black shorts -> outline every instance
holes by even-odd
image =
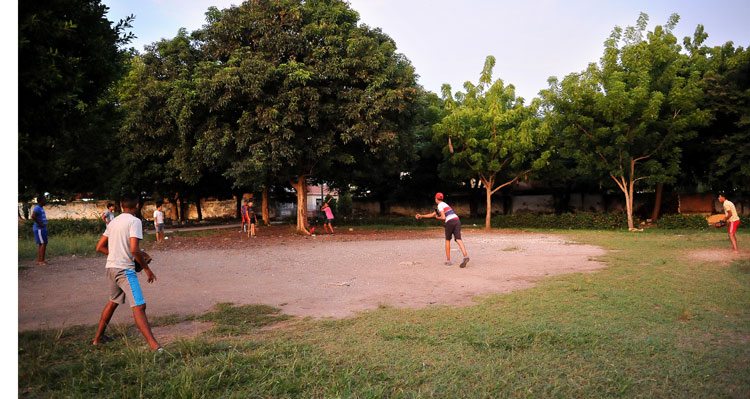
[[[326,222],[323,224],[327,224],[331,226],[332,226],[332,223],[334,219],[326,219]]]
[[[461,224],[459,219],[453,219],[445,223],[445,239],[449,241],[452,235],[456,240],[461,239]]]

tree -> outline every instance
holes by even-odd
[[[232,164],[229,175],[242,176],[241,170],[246,168],[261,179],[271,176],[289,183],[297,193],[297,230],[307,234],[307,185],[310,178],[328,180],[342,169],[356,167],[358,156],[383,153],[399,144],[399,134],[409,122],[408,105],[417,94],[414,71],[408,61],[395,51],[395,42],[379,30],[357,25],[358,15],[341,0],[286,1],[257,0],[221,11],[210,9],[208,23],[198,35],[207,58],[201,65],[197,80],[201,100],[210,110],[208,126],[204,133],[205,148],[211,150],[221,143]]]
[[[20,199],[28,199],[41,190],[61,195],[102,190],[107,184],[108,171],[118,166],[115,135],[119,117],[109,90],[126,71],[124,63],[129,56],[128,51],[119,48],[132,40],[133,35],[125,32],[133,20],[132,16],[115,24],[106,19],[107,7],[98,0],[42,0],[19,3],[19,114],[18,139],[19,169],[18,190]]]
[[[681,183],[694,189],[701,188],[731,192],[738,190],[747,190],[745,187],[750,179],[750,49],[735,48],[732,42],[710,48],[701,44],[708,35],[703,32],[703,27],[699,25],[692,41],[688,38],[683,39],[685,46],[689,51],[692,60],[704,73],[705,93],[700,106],[710,112],[712,117],[709,124],[698,130],[698,135],[687,142],[685,146],[685,156],[692,161],[684,165],[681,175]]]
[[[536,98],[528,108],[523,105],[524,99],[515,97],[513,85],[505,86],[500,78],[492,84],[492,71],[496,59],[488,55],[477,86],[467,81],[464,85],[466,93],[456,92],[455,101],[451,100],[450,88],[447,84],[443,86],[443,97],[447,104],[447,114],[440,123],[435,125],[436,132],[435,139],[444,145],[444,153],[459,175],[476,177],[484,186],[486,193],[486,211],[485,228],[490,229],[491,208],[492,194],[545,165],[551,153],[543,148],[549,135],[545,125],[538,116],[540,101]]]
[[[658,26],[644,37],[648,16],[642,12],[635,27],[629,27],[624,30],[616,26],[605,43],[605,50],[600,65],[591,63],[585,71],[568,75],[561,81],[550,77],[550,88],[542,93],[549,108],[548,118],[555,118],[561,129],[563,142],[562,155],[576,160],[578,172],[585,173],[594,170],[616,184],[624,195],[629,227],[633,231],[633,198],[636,184],[640,181],[651,184],[672,182],[678,172],[681,152],[680,143],[695,134],[694,128],[707,122],[709,114],[698,106],[704,90],[700,72],[693,67],[687,55],[679,53],[681,49],[671,31],[680,18],[674,13],[665,26]]]
[[[209,108],[199,101],[196,77],[196,71],[205,55],[185,29],[181,29],[175,38],[157,42],[147,47],[144,53],[132,59],[129,73],[120,86],[120,102],[126,116],[120,131],[120,139],[129,150],[125,153],[127,167],[126,180],[121,184],[132,186],[136,193],[147,190],[168,198],[195,201],[201,218],[200,199],[203,195],[229,196],[231,184],[222,175],[227,164],[221,162],[220,152],[216,149],[220,144],[205,141],[205,130],[217,128],[209,117]],[[180,212],[182,220],[186,219],[184,212]]]

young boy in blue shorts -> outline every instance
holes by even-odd
[[[47,201],[44,194],[40,194],[37,199],[37,204],[32,211],[31,218],[34,222],[33,227],[33,231],[38,248],[38,254],[37,265],[45,266],[49,263],[45,261],[46,247],[48,241],[47,228],[47,221],[46,214],[43,208]]]

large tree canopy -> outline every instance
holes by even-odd
[[[113,96],[109,96],[109,89],[125,72],[124,62],[129,55],[118,47],[130,41],[133,36],[124,32],[130,25],[132,17],[114,24],[105,18],[108,8],[98,0],[41,0],[19,3],[19,123],[18,127],[19,175],[18,183],[19,199],[27,199],[42,190],[58,194],[95,191],[106,186],[110,170],[118,166],[116,153],[114,135],[118,126]]]
[[[695,134],[695,128],[708,122],[709,113],[699,107],[704,85],[701,74],[681,50],[672,31],[679,18],[675,13],[665,26],[657,26],[653,32],[645,32],[648,17],[642,13],[636,26],[624,30],[616,26],[606,43],[600,65],[590,64],[586,71],[569,75],[561,81],[551,78],[549,90],[544,91],[543,95],[550,109],[549,118],[555,121],[560,129],[563,143],[562,154],[577,161],[577,168],[584,174],[594,170],[616,184],[625,196],[629,227],[633,229],[633,196],[636,182],[643,181],[648,183],[673,182],[679,170],[681,150],[678,144]]]
[[[209,108],[208,122],[200,146],[209,158],[226,152],[232,163],[227,175],[235,178],[236,185],[249,185],[254,179],[266,184],[270,178],[290,182],[298,194],[298,231],[307,232],[306,189],[308,179],[339,180],[342,171],[371,166],[370,157],[386,157],[393,148],[409,144],[408,138],[413,102],[418,93],[414,71],[408,60],[396,52],[395,42],[379,30],[357,25],[358,15],[340,0],[301,1],[297,0],[269,1],[251,1],[222,11],[214,9],[209,12],[209,22],[198,35],[207,59],[201,64],[196,79],[201,102]]]

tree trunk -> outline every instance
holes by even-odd
[[[268,186],[264,186],[262,194],[262,217],[264,222],[266,226],[270,225],[269,202],[269,190]]]
[[[651,218],[654,223],[659,217],[662,200],[663,190],[663,183],[658,183],[656,189],[655,201],[653,210]]]
[[[297,193],[297,224],[296,228],[297,232],[308,235],[311,235],[308,228],[307,211],[307,187],[306,176],[300,176],[296,182],[292,180],[291,184]]]
[[[491,224],[491,206],[492,204],[491,199],[492,193],[492,189],[491,185],[487,184],[485,185],[486,193],[486,209],[485,226],[485,230],[490,230]]]
[[[241,209],[242,205],[242,194],[238,195],[240,196],[236,196],[236,208],[235,210],[236,214],[235,218],[239,218],[242,219]]]
[[[196,204],[198,219],[198,221],[202,221],[202,216],[201,201],[201,197],[200,199],[197,195],[195,196],[196,200]]]

